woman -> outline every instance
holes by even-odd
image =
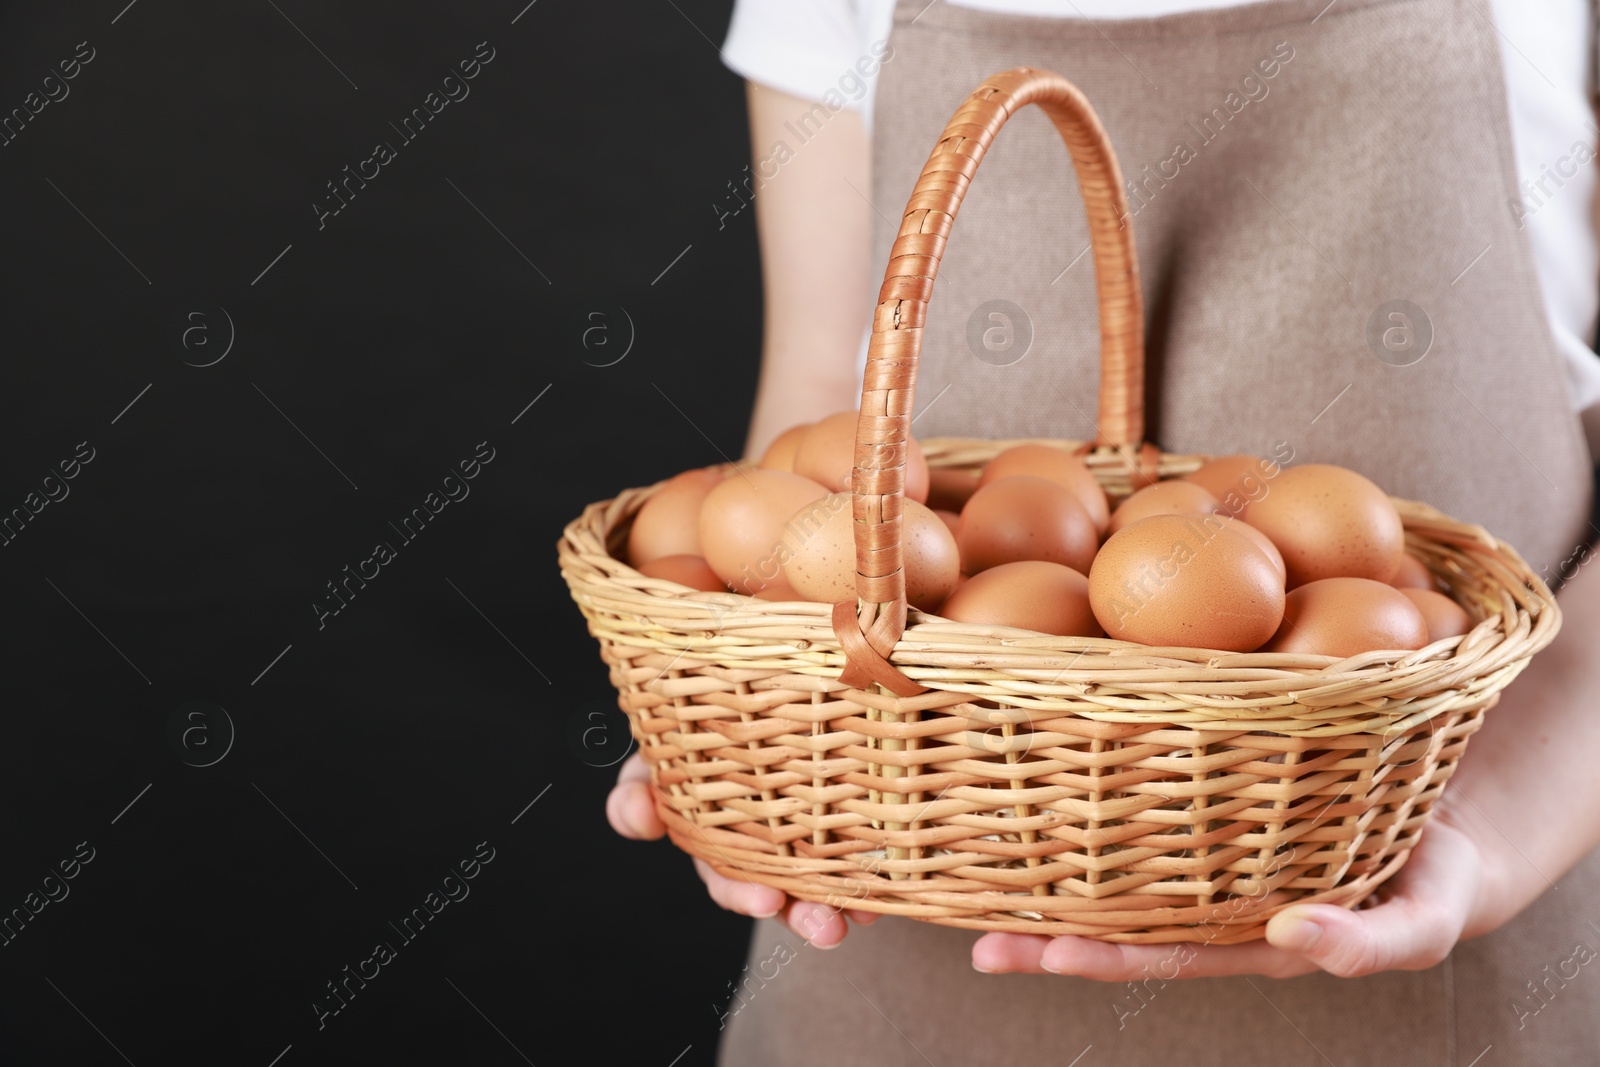
[[[739,4],[724,54],[748,80],[767,317],[762,378],[746,453],[755,454],[781,429],[857,403],[863,333],[904,201],[944,121],[987,75],[1019,65],[1059,71],[1080,87],[1099,113],[1124,168],[1147,301],[1149,437],[1171,451],[1262,454],[1287,441],[1299,460],[1350,465],[1387,488],[1495,530],[1561,589],[1565,627],[1487,718],[1409,862],[1366,909],[1300,906],[1275,916],[1265,941],[1185,952],[1174,974],[1173,948],[968,932],[892,918],[849,938],[846,916],[700,870],[718,903],[757,918],[751,961],[768,957],[776,944],[811,944],[730,1021],[724,1063],[988,1063],[1025,1055],[1068,1063],[1235,1063],[1257,1057],[1295,1063],[1574,1063],[1600,1060],[1600,983],[1580,977],[1600,947],[1589,909],[1600,886],[1600,783],[1589,762],[1600,749],[1600,580],[1586,574],[1600,370],[1591,348],[1597,295],[1590,10],[1579,2],[1486,10],[1464,0],[1283,0],[1097,4],[1018,0],[789,5]],[[1043,115],[1027,108],[999,134],[960,211],[929,308],[918,379],[917,435],[1090,437],[1097,326],[1085,225],[1064,149]],[[607,804],[613,826],[632,837],[661,836],[635,762]]]

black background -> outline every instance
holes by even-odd
[[[732,3],[712,0],[621,5],[549,0],[488,3],[101,0],[11,10],[0,38],[0,114],[9,114],[86,40],[95,57],[0,153],[6,357],[0,364],[0,514],[9,514],[85,441],[95,458],[0,551],[0,584],[8,609],[0,915],[20,907],[83,841],[95,858],[0,949],[0,1033],[15,1062],[300,1064],[362,1062],[707,1064],[750,927],[707,900],[684,855],[612,835],[602,807],[628,738],[602,663],[555,565],[558,533],[588,502],[741,452],[760,345],[760,274],[751,212],[720,221],[714,208],[750,159],[742,83],[718,58]],[[390,530],[483,441],[495,457],[411,544]],[[482,41],[495,58],[408,144],[391,130]],[[391,932],[482,841],[495,856],[410,944]],[[400,951],[342,1011],[319,1022],[313,1003],[384,940]],[[313,605],[383,540],[399,555],[321,628]],[[314,205],[383,140],[398,156],[320,228]],[[206,702],[186,747],[168,729],[189,701]]]

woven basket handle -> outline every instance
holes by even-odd
[[[1101,338],[1101,369],[1096,447],[1122,453],[1132,464],[1143,441],[1143,311],[1136,256],[1121,173],[1105,131],[1082,93],[1060,74],[1019,67],[986,79],[953,115],[918,178],[893,245],[874,316],[857,429],[853,488],[858,602],[835,604],[832,625],[848,660],[841,681],[861,689],[875,682],[903,697],[925,690],[887,661],[905,626],[907,609],[901,545],[904,478],[916,373],[928,303],[951,226],[978,166],[1001,126],[1026,104],[1037,104],[1051,119],[1070,152],[1087,212],[1094,259]]]

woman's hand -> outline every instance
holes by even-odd
[[[1459,940],[1484,933],[1510,917],[1501,886],[1513,872],[1505,870],[1504,842],[1487,842],[1481,835],[1497,835],[1483,820],[1466,818],[1452,805],[1443,804],[1446,790],[1406,865],[1374,894],[1374,903],[1355,911],[1332,905],[1295,905],[1274,916],[1267,926],[1266,940],[1226,946],[1196,944],[1128,945],[1082,938],[992,933],[977,940],[972,951],[973,967],[987,973],[1059,973],[1118,983],[1156,975],[1163,980],[1248,974],[1284,979],[1320,970],[1343,977],[1357,977],[1390,970],[1423,970],[1442,962]]]
[[[848,919],[864,926],[878,919],[877,913],[833,908],[827,905],[792,899],[778,889],[721,875],[697,857],[693,862],[712,899],[724,909],[755,918],[778,917],[792,931],[818,949],[835,948],[848,933]],[[607,818],[614,830],[622,836],[639,840],[657,840],[667,832],[655,808],[648,769],[638,752],[623,762],[617,783],[607,798]]]

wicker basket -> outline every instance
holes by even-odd
[[[722,872],[814,901],[973,929],[1084,935],[1112,941],[1237,943],[1263,937],[1266,919],[1291,902],[1356,906],[1404,863],[1483,713],[1560,626],[1554,596],[1507,544],[1419,503],[1398,500],[1410,550],[1425,560],[1477,623],[1470,633],[1409,653],[1370,653],[1345,660],[1146,646],[951,622],[906,607],[899,543],[904,463],[921,329],[945,240],[971,178],[997,131],[1023,105],[1039,104],[1069,147],[1090,220],[1103,336],[1097,441],[1053,443],[1083,455],[1115,501],[1143,483],[1193,470],[1204,457],[1167,455],[1143,441],[1142,302],[1119,170],[1100,124],[1080,92],[1059,75],[1020,68],[986,80],[954,115],[921,173],[906,209],[876,309],[861,406],[854,487],[859,601],[844,604],[774,603],[647,578],[621,561],[630,519],[656,487],[631,490],[590,507],[564,530],[560,567],[600,649],[652,774],[660,812],[676,845]],[[1016,441],[940,440],[922,442],[931,466],[974,469]]]

